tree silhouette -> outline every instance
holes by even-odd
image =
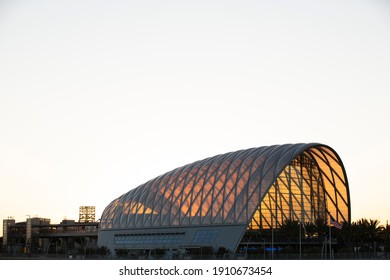
[[[299,226],[300,226],[298,221],[289,219],[285,219],[279,229],[280,231],[281,236],[287,240],[288,246],[289,248],[292,241],[297,241],[299,237]]]
[[[327,235],[328,230],[328,226],[325,220],[321,218],[317,218],[314,223],[315,227],[315,230],[319,238],[322,238]]]
[[[382,227],[382,232],[380,234],[382,238],[384,245],[384,251],[386,252],[390,252],[390,226],[389,224],[385,224],[387,225]]]
[[[317,233],[316,229],[316,225],[314,223],[310,222],[308,222],[304,223],[305,232],[307,237],[307,238],[311,238],[311,237],[315,236],[316,232]]]

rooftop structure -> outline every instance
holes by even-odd
[[[37,217],[28,218],[23,222],[15,222],[15,219],[11,218],[3,220],[3,230],[2,251],[4,256],[13,257],[25,256],[26,254],[53,255],[65,257],[68,255],[81,255],[85,256],[87,250],[97,250],[97,244],[98,222],[92,221],[92,215],[87,215],[86,219],[80,219],[79,223],[74,220],[64,219],[58,224],[53,224],[50,219]],[[93,206],[93,215],[95,210]]]
[[[80,206],[79,209],[79,222],[83,223],[84,222],[95,222],[95,206]]]

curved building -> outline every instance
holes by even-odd
[[[329,221],[331,217],[340,223],[350,221],[350,201],[347,177],[341,159],[333,149],[323,144],[311,143],[309,144],[286,144],[247,149],[215,156],[180,167],[155,178],[113,200],[104,210],[100,221],[99,236],[99,246],[107,246],[113,252],[119,249],[136,249],[149,250],[158,248],[171,249],[209,247],[217,248],[222,247],[234,252],[247,230],[264,230],[278,228],[288,219],[306,222],[313,222],[319,218]]]

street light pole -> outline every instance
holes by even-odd
[[[245,252],[245,259],[249,258],[248,257],[248,249],[250,241],[251,241],[252,235],[250,235],[249,240],[248,239],[247,244]]]
[[[299,225],[299,251],[300,261],[302,258],[302,242],[301,238],[302,240],[301,236],[302,237],[301,233],[302,221]]]
[[[26,253],[31,253],[31,239],[32,235],[31,228],[32,227],[31,222],[31,217],[30,215],[26,215],[28,218],[26,222],[26,242],[25,249]]]
[[[274,251],[274,235],[273,226],[272,224],[271,232],[272,236],[271,237],[271,258],[273,261]]]
[[[331,230],[331,226],[329,226],[329,237],[330,235],[329,242],[329,259],[332,259],[332,237]]]

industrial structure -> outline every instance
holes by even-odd
[[[23,222],[17,222],[11,217],[3,220],[3,229],[2,252],[8,256],[18,256],[34,254],[47,255],[61,255],[65,257],[76,255],[84,255],[88,249],[96,250],[97,246],[98,224],[95,220],[94,215],[95,208],[82,206],[80,209],[80,217],[85,216],[84,210],[89,211],[93,209],[93,214],[88,212],[86,219],[81,217],[79,223],[74,220],[65,219],[58,224],[51,224],[50,219],[37,217],[29,218]]]
[[[298,221],[299,223],[314,222],[320,219],[329,224],[331,220],[338,223],[350,222],[351,218],[349,189],[346,173],[340,157],[331,147],[316,143],[307,144],[286,144],[247,149],[215,156],[180,167],[155,178],[113,200],[104,210],[100,221],[98,237],[98,246],[107,246],[115,255],[121,252],[140,253],[148,253],[158,250],[166,252],[185,253],[198,248],[210,248],[215,251],[222,249],[234,253],[244,246],[248,249],[254,242],[253,233],[268,233],[273,242],[273,230],[279,228],[287,221]],[[272,241],[263,239],[263,243]]]
[[[79,223],[84,223],[95,222],[95,206],[80,206],[79,209]]]

